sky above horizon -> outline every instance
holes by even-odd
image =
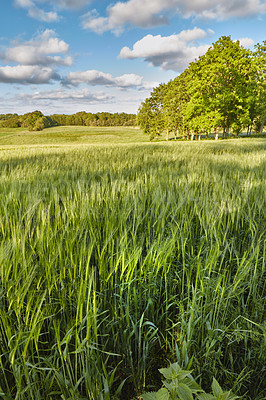
[[[209,46],[220,37],[230,35],[233,40],[239,40],[242,45],[252,50],[254,44],[263,42],[266,38],[266,0],[128,0],[124,1],[90,0],[1,0],[0,7],[1,22],[0,31],[0,114],[11,113],[23,114],[30,111],[39,110],[48,115],[55,113],[71,114],[79,111],[94,112],[121,112],[136,113],[141,103],[150,93],[153,87],[176,77],[196,58],[205,53]]]

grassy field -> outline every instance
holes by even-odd
[[[265,258],[265,157],[266,143],[264,138],[217,141],[152,143],[138,130],[131,128],[64,128],[51,128],[39,133],[1,129],[0,140],[0,398],[25,400],[84,399],[94,400],[131,399],[146,390],[156,390],[161,384],[158,369],[176,361],[184,368],[192,368],[194,376],[207,391],[214,375],[223,388],[228,388],[250,400],[265,399],[266,330],[265,313],[266,281]]]
[[[145,142],[147,141],[147,136],[145,137],[139,129],[130,127],[95,127],[71,126],[72,127],[65,126],[57,127],[49,128],[39,132],[30,132],[22,128],[11,129],[9,128],[0,128],[0,145],[13,145],[17,146],[26,145],[51,145],[84,144],[124,143]]]

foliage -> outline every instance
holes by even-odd
[[[134,114],[118,113],[112,114],[103,112],[94,114],[83,111],[72,115],[56,114],[49,116],[44,116],[39,110],[19,116],[16,114],[0,114],[0,126],[8,128],[12,128],[23,127],[28,128],[29,131],[39,131],[52,126],[135,126],[136,121],[136,117]]]
[[[237,135],[246,127],[248,132],[257,127],[262,132],[265,119],[266,100],[265,95],[265,43],[257,46],[256,51],[252,52],[242,47],[238,41],[234,42],[229,36],[223,36],[209,48],[207,52],[189,65],[187,69],[173,81],[160,85],[153,90],[150,96],[140,106],[137,120],[140,126],[153,137],[154,125],[158,129],[157,136],[165,130],[168,141],[169,131],[174,131],[175,137],[177,130],[184,136],[190,136],[193,140],[195,135],[207,134],[215,131],[217,140],[219,130],[223,130],[223,136],[228,136],[230,131]]]
[[[134,126],[136,121],[136,114],[117,113],[111,114],[112,113],[103,112],[94,114],[83,111],[72,115],[54,114],[50,116],[56,125],[63,126],[75,125],[78,126]]]
[[[167,368],[159,369],[160,373],[164,376],[163,387],[159,391],[155,392],[149,392],[141,395],[142,400],[191,400],[195,399],[202,400],[234,400],[238,398],[238,396],[236,396],[230,391],[224,392],[215,378],[213,378],[212,387],[212,394],[208,394],[204,392],[201,388],[195,381],[192,376],[190,371],[185,370],[181,369],[178,363],[174,363]]]
[[[266,40],[261,44],[257,44],[255,47],[256,51],[255,52],[255,60],[257,67],[257,81],[258,81],[256,101],[256,108],[259,112],[255,113],[256,131],[262,133],[264,127],[266,116],[266,106],[265,108],[266,100]]]

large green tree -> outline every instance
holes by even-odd
[[[265,120],[265,100],[266,96],[265,79],[266,41],[261,45],[257,45],[255,53],[246,49],[237,41],[233,41],[230,36],[223,36],[211,46],[205,54],[190,64],[188,68],[175,79],[167,84],[162,84],[153,91],[150,97],[143,102],[139,109],[138,122],[145,132],[154,137],[165,131],[167,140],[171,131],[176,134],[177,130],[188,137],[194,138],[195,134],[199,136],[204,133],[214,132],[217,140],[219,131],[223,131],[225,137],[231,132],[237,135],[246,128],[250,131],[256,122],[262,132]]]
[[[254,89],[256,69],[251,52],[243,48],[238,41],[234,43],[229,36],[224,36],[212,45],[206,53],[196,61],[190,65],[188,74],[190,83],[188,86],[190,98],[186,108],[186,116],[190,123],[191,129],[196,130],[200,129],[200,123],[203,129],[214,129],[222,128],[225,136],[229,133],[230,127],[237,135],[241,131],[243,127],[249,125],[251,121],[250,116],[250,111],[254,97]]]
[[[161,84],[152,91],[151,96],[144,101],[141,105],[138,112],[137,121],[138,125],[142,128],[144,133],[149,134],[151,139],[156,138],[161,135],[165,127],[165,118],[163,112],[164,99],[165,89],[165,85]]]
[[[257,69],[257,94],[256,101],[254,109],[254,118],[256,122],[257,130],[261,132],[263,131],[264,126],[266,118],[266,39],[262,44],[258,44],[255,46],[254,57]]]

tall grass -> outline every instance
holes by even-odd
[[[123,144],[79,145],[54,147],[2,147],[0,167],[0,399],[129,399],[142,392],[160,385],[157,369],[176,359],[184,367],[192,366],[196,378],[207,390],[214,375],[220,383],[248,399],[264,399],[266,341],[265,306],[266,281],[265,263],[265,143],[262,139],[241,139],[236,141],[191,143]]]

